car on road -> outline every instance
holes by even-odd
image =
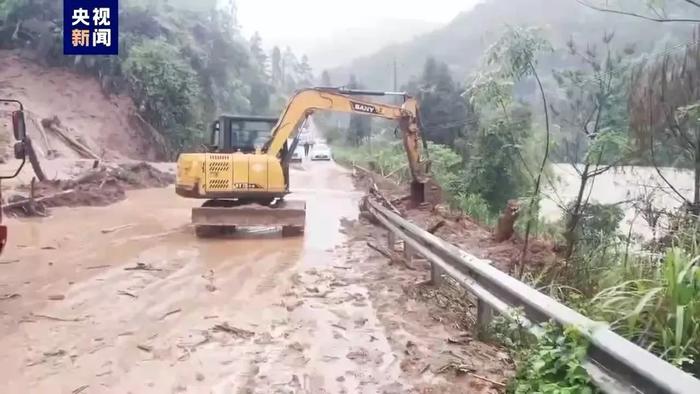
[[[311,160],[314,161],[320,160],[331,161],[332,157],[331,151],[327,144],[315,144],[312,149],[311,154]]]
[[[297,146],[294,151],[291,160],[291,162],[302,162],[303,160],[304,154],[304,150],[303,146]]]

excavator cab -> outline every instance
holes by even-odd
[[[274,117],[238,116],[228,115],[222,115],[215,121],[211,125],[210,145],[208,147],[210,153],[255,153],[270,139],[270,132],[279,119]]]

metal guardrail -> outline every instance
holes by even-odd
[[[371,199],[368,199],[367,209],[388,231],[388,243],[393,249],[397,236],[404,241],[404,252],[409,259],[418,254],[431,263],[431,281],[438,284],[446,274],[477,298],[477,323],[482,330],[489,324],[494,311],[507,317],[513,318],[517,309],[522,308],[525,318],[518,318],[520,325],[534,332],[541,330],[539,324],[551,320],[563,325],[577,327],[590,341],[588,359],[585,365],[595,383],[605,392],[616,393],[665,393],[700,394],[700,380],[695,378],[620,336],[609,329],[606,323],[593,321],[492,266],[488,261],[474,257],[404,219]]]

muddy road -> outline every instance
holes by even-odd
[[[359,193],[353,189],[349,174],[332,163],[310,163],[292,173],[295,190],[290,198],[307,200],[307,229],[304,238],[281,238],[278,232],[262,230],[241,234],[232,239],[198,240],[189,224],[190,209],[196,202],[176,197],[173,188],[130,191],[127,200],[105,208],[56,208],[48,219],[8,220],[11,233],[8,248],[0,260],[0,349],[0,377],[6,393],[41,392],[64,393],[142,393],[201,392],[230,393],[307,392],[311,393],[400,392],[437,382],[423,367],[418,379],[406,378],[405,348],[433,336],[438,345],[451,333],[420,324],[400,307],[392,309],[398,289],[368,288],[365,275],[353,264],[363,259],[345,246],[340,224],[342,218],[356,219]],[[409,335],[411,325],[421,328]]]

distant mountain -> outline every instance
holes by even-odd
[[[362,27],[333,32],[327,36],[322,35],[314,39],[313,44],[307,52],[312,67],[320,73],[323,69],[342,66],[359,57],[369,55],[389,45],[406,43],[418,36],[441,27],[438,23],[426,21],[399,19],[382,19],[368,23]]]
[[[333,83],[341,84],[348,80],[350,73],[355,74],[362,84],[371,89],[393,89],[393,59],[397,59],[399,85],[405,83],[413,76],[419,75],[426,59],[431,56],[447,63],[457,80],[463,81],[478,66],[484,52],[508,24],[515,25],[539,26],[559,51],[541,62],[542,67],[556,67],[565,65],[563,50],[568,39],[572,38],[582,46],[589,44],[600,44],[603,32],[615,32],[614,44],[622,48],[633,43],[639,52],[649,52],[653,47],[662,48],[665,42],[674,44],[690,40],[691,24],[662,24],[595,11],[582,6],[573,0],[487,0],[469,11],[461,13],[451,22],[443,27],[417,37],[409,42],[387,46],[368,56],[358,58],[341,67],[329,70]]]

